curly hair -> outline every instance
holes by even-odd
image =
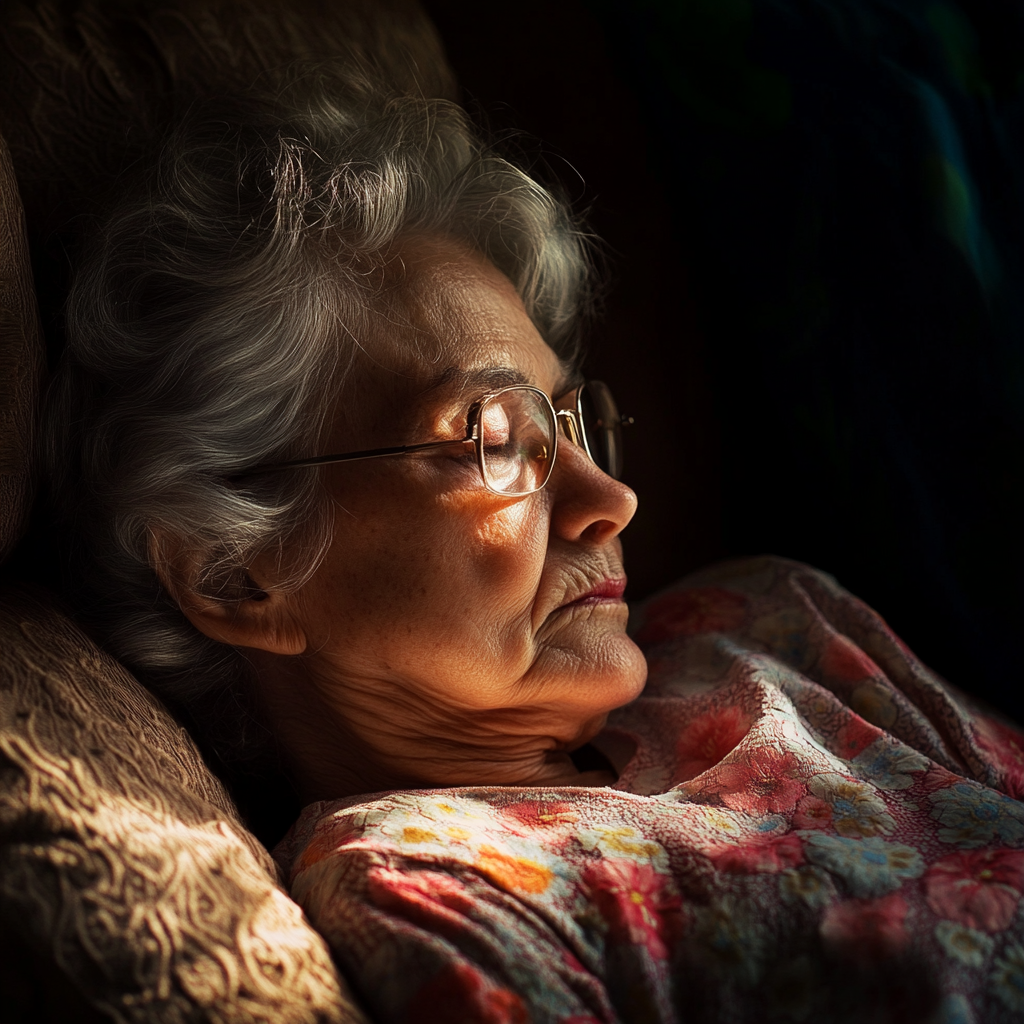
[[[212,597],[239,600],[253,556],[268,549],[289,552],[281,586],[297,586],[312,573],[330,542],[330,504],[315,474],[274,474],[235,484],[231,478],[249,468],[315,451],[329,405],[357,348],[373,346],[374,276],[405,235],[418,234],[456,239],[480,251],[510,278],[541,335],[563,357],[573,356],[593,277],[589,237],[565,204],[477,137],[462,110],[448,101],[391,96],[368,81],[339,83],[315,76],[271,104],[195,110],[167,137],[156,160],[116,202],[79,261],[67,308],[68,347],[50,388],[47,418],[47,458],[56,519],[72,553],[77,600],[102,642],[158,694],[190,712],[225,761],[244,758],[260,731],[244,708],[244,662],[239,651],[209,639],[191,625],[156,578],[152,537],[184,538],[200,553],[194,584]]]

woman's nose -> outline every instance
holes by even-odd
[[[553,498],[552,527],[560,536],[569,541],[584,540],[602,545],[615,537],[631,520],[637,508],[637,498],[632,489],[603,472],[589,457],[585,450],[560,435],[555,464],[548,486]]]

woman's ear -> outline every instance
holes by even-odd
[[[212,639],[232,646],[252,648],[283,655],[299,655],[307,648],[306,636],[296,617],[296,592],[278,589],[265,581],[259,582],[252,577],[253,570],[237,569],[222,573],[205,571],[208,565],[201,549],[155,528],[150,530],[149,545],[150,562],[161,584],[195,628]]]

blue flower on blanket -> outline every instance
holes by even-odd
[[[962,994],[947,994],[943,998],[933,1019],[934,1024],[976,1024],[977,1019],[966,996]]]
[[[820,833],[802,833],[805,839],[805,855],[809,861],[824,868],[845,881],[852,895],[860,898],[877,897],[899,889],[905,880],[920,877],[924,870],[924,862],[917,850],[908,846],[884,840],[876,836],[858,839]]]
[[[828,817],[835,832],[846,837],[866,837],[893,831],[896,823],[874,787],[836,773],[821,773],[810,779],[809,786],[812,796],[806,797],[799,803],[793,819],[796,824],[808,823],[810,827],[819,827]]]
[[[770,945],[770,938],[753,904],[748,901],[742,901],[729,893],[703,906],[693,908],[693,927],[688,939],[700,952],[701,957],[733,982],[748,985],[757,983],[762,976]]]
[[[934,805],[930,816],[945,826],[938,831],[938,839],[965,848],[977,848],[995,839],[1003,843],[1017,845],[1024,839],[1024,804],[975,783],[964,781],[931,793],[929,798]]]
[[[995,993],[1010,1010],[1019,1013],[1024,1013],[1024,947],[1013,943],[1005,949],[1002,956],[997,957],[991,979]]]
[[[849,763],[857,775],[883,790],[903,790],[911,787],[915,781],[910,773],[925,771],[932,764],[927,757],[912,749],[887,737],[881,737],[866,748]]]

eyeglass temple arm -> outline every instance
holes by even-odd
[[[259,466],[232,476],[232,479],[241,479],[262,474],[350,461],[355,461],[385,457],[475,442],[476,433],[475,424],[471,415],[467,436],[460,439],[420,443],[412,445],[381,448],[342,454],[332,454]],[[575,412],[570,410],[556,412],[556,417],[569,424],[574,435],[578,435],[579,430]],[[632,425],[634,421],[633,417],[624,414],[619,417],[622,426]],[[570,435],[570,440],[579,445],[578,437]]]
[[[328,464],[379,458],[444,447],[472,443],[473,437],[466,437],[459,439],[420,443],[412,445],[381,448],[342,454],[332,454],[259,466],[234,476],[234,479],[293,469],[312,467]]]

